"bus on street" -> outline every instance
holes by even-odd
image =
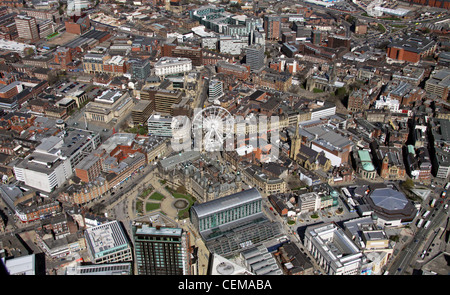
[[[422,225],[424,221],[424,219],[420,219],[417,224],[417,228],[420,228]]]

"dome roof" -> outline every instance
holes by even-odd
[[[391,188],[380,188],[375,190],[371,193],[370,197],[375,205],[390,211],[400,210],[404,209],[408,202],[404,194],[398,191]]]
[[[368,162],[364,162],[362,165],[363,169],[366,171],[371,172],[375,170],[375,169],[372,163]]]

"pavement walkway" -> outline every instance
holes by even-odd
[[[167,191],[163,185],[159,182],[159,178],[153,176],[150,180],[150,184],[154,187],[155,191],[159,192],[160,193],[165,197],[161,202],[161,211],[165,213],[168,217],[174,220],[177,220],[178,216],[178,211],[173,205],[174,201],[176,200],[172,195],[171,193]]]

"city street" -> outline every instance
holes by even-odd
[[[414,225],[411,225],[415,232],[414,238],[405,244],[394,259],[389,269],[389,273],[394,275],[411,274],[418,260],[420,261],[420,251],[435,234],[439,232],[439,228],[447,224],[448,215],[447,211],[443,209],[443,204],[439,204],[436,208],[432,209],[432,214],[426,219],[431,221],[429,227],[425,229],[424,227],[418,228]]]

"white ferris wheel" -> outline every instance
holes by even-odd
[[[192,121],[192,133],[194,136],[194,146],[199,146],[201,145],[204,150],[210,152],[221,150],[226,139],[234,135],[234,120],[232,115],[224,108],[217,106],[209,106],[196,113]],[[202,142],[195,142],[199,140]]]

